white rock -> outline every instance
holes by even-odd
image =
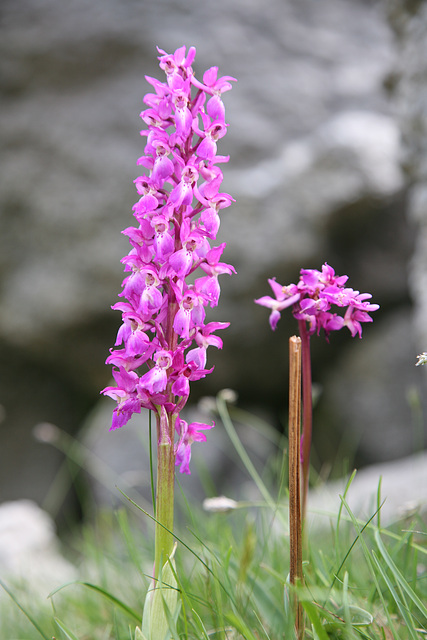
[[[8,585],[19,584],[24,584],[25,588],[47,595],[50,591],[64,583],[77,578],[76,568],[61,555],[53,522],[49,515],[31,500],[8,501],[0,504],[0,574]]]
[[[346,496],[346,501],[354,515],[366,521],[374,514],[377,508],[377,494],[380,481],[380,504],[384,501],[381,510],[380,518],[383,525],[387,525],[406,516],[410,517],[417,509],[424,514],[427,510],[427,451],[400,460],[371,466],[357,472]],[[341,504],[340,494],[342,496],[348,479],[344,479],[328,483],[321,488],[310,493],[308,503],[309,518],[311,525],[316,526],[330,516],[335,518]],[[347,516],[347,511],[343,507],[343,514]]]

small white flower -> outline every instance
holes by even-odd
[[[417,356],[418,358],[417,363],[416,361],[416,366],[427,364],[427,352],[423,352]]]
[[[219,497],[208,498],[203,501],[203,509],[209,512],[225,512],[233,510],[238,507],[238,502],[232,499],[228,498],[224,496],[217,496]]]

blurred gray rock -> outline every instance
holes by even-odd
[[[426,408],[425,399],[420,392],[420,370],[414,366],[413,355],[417,348],[412,315],[406,310],[389,313],[379,326],[372,326],[372,330],[361,340],[347,341],[340,355],[324,378],[324,392],[314,413],[314,435],[315,449],[320,459],[333,461],[337,453],[350,459],[357,466],[390,460],[396,457],[395,452],[397,447],[402,457],[408,456],[423,449],[426,445],[423,413]],[[329,422],[329,428],[326,437],[322,427]]]
[[[427,485],[427,454],[423,452],[413,456],[405,457],[397,461],[369,466],[357,472],[352,482],[345,498],[353,514],[365,522],[378,510],[378,490],[380,487],[380,520],[382,525],[386,526],[405,518],[411,519],[416,513],[424,517],[427,513],[427,497],[425,489]],[[335,520],[341,505],[340,495],[344,495],[347,479],[328,483],[316,490],[310,492],[308,501],[309,525],[315,528],[322,524],[328,524],[331,517]],[[342,506],[342,511],[344,518],[348,516],[346,508]],[[372,523],[377,524],[377,516]]]
[[[103,363],[120,321],[109,307],[116,301],[122,278],[120,259],[129,249],[120,230],[132,223],[131,207],[136,198],[132,183],[143,144],[138,135],[143,96],[147,90],[144,74],[159,76],[155,45],[171,51],[184,43],[197,46],[196,73],[218,64],[221,73],[238,77],[238,83],[225,97],[229,132],[220,151],[232,155],[225,172],[224,186],[237,200],[224,214],[219,240],[228,242],[225,259],[235,265],[239,275],[223,279],[221,305],[210,317],[231,321],[222,352],[211,354],[216,373],[194,386],[194,397],[211,394],[226,386],[237,389],[242,403],[267,408],[276,422],[286,411],[286,380],[287,340],[296,326],[284,317],[274,337],[268,328],[266,310],[254,306],[253,299],[267,293],[267,277],[275,276],[284,283],[297,279],[300,267],[319,267],[325,260],[350,277],[350,286],[372,293],[382,308],[375,321],[378,329],[387,315],[402,309],[411,314],[406,272],[413,248],[413,231],[405,216],[407,181],[400,171],[399,125],[384,85],[397,67],[395,39],[382,2],[333,0],[317,3],[306,0],[270,0],[266,3],[217,1],[137,2],[133,0],[79,0],[70,4],[49,0],[4,0],[0,9],[1,139],[4,156],[0,189],[0,399],[5,415],[0,427],[0,499],[28,496],[40,501],[47,492],[62,458],[57,451],[32,441],[31,430],[35,423],[49,421],[75,434],[98,400],[99,389],[108,384],[110,373]],[[314,373],[318,381],[331,363],[340,362],[348,374],[348,388],[352,388],[355,371],[340,358],[342,342],[340,337],[330,345],[314,347]],[[399,438],[389,443],[389,457],[400,456]],[[374,405],[378,421],[385,421],[381,404]],[[367,370],[371,367],[371,353],[364,350]],[[398,355],[390,354],[396,377]],[[423,278],[417,270],[414,292]]]
[[[77,569],[60,554],[59,542],[56,536],[54,523],[48,514],[37,506],[33,501],[27,500],[0,503],[0,573],[2,578],[11,588],[13,585],[23,587],[29,593],[36,594],[39,600],[41,592],[45,597],[54,589],[60,587],[63,583],[77,579]],[[1,588],[0,593],[0,600],[10,598]]]
[[[363,111],[342,111],[316,128],[308,135],[284,142],[279,154],[254,164],[243,171],[232,169],[226,173],[238,203],[236,215],[231,214],[225,221],[237,262],[245,266],[237,280],[240,287],[253,288],[253,283],[260,273],[276,268],[276,262],[301,263],[327,253],[330,237],[326,230],[334,214],[348,205],[367,200],[387,200],[397,194],[403,185],[399,162],[399,131],[392,117],[367,110]],[[243,211],[251,223],[244,226],[242,217]]]
[[[398,123],[402,133],[402,162],[410,186],[408,202],[408,215],[417,230],[417,238],[412,259],[410,263],[410,276],[409,281],[415,304],[414,320],[421,352],[427,344],[427,301],[425,293],[427,285],[427,81],[427,6],[424,2],[404,0],[389,0],[387,5],[391,25],[395,29],[397,51],[398,55],[395,68],[393,93]]]
[[[162,4],[161,17],[156,3],[100,3],[84,0],[69,6],[47,1],[26,0],[18,7],[9,1],[3,2],[2,58],[5,105],[2,123],[3,148],[8,151],[2,177],[2,286],[0,334],[15,344],[32,344],[33,350],[53,334],[104,312],[114,298],[121,278],[119,260],[128,245],[117,233],[130,221],[130,206],[136,198],[132,183],[143,145],[138,136],[138,116],[147,87],[143,74],[156,72],[156,43],[171,49],[187,41],[200,46],[196,69],[201,71],[215,62],[223,73],[237,76],[240,82],[225,100],[231,128],[224,149],[232,155],[231,171],[226,171],[226,182],[239,204],[225,214],[223,235],[230,239],[230,257],[238,261],[242,275],[259,259],[248,260],[247,254],[274,238],[276,232],[293,232],[292,218],[313,219],[363,196],[392,195],[401,188],[397,164],[397,133],[380,85],[392,61],[391,38],[377,5],[331,0],[320,9],[314,3],[270,1],[270,10],[243,2],[238,4],[198,2]],[[260,268],[281,260],[287,248],[274,243]],[[287,245],[298,248],[307,238],[290,235]],[[309,258],[318,235],[311,233],[306,254]],[[271,223],[271,217],[289,221],[280,228]],[[197,33],[202,24],[209,24],[209,32]],[[254,203],[248,213],[247,201]],[[258,211],[262,202],[266,212]]]

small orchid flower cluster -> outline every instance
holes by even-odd
[[[128,274],[123,282],[122,301],[111,307],[122,312],[123,323],[119,329],[115,346],[106,362],[112,365],[116,386],[107,387],[102,391],[119,403],[113,413],[112,430],[125,425],[132,415],[146,408],[157,412],[159,441],[173,442],[177,435],[176,460],[181,472],[188,473],[192,441],[206,441],[206,436],[198,431],[213,427],[199,422],[188,424],[178,416],[189,398],[191,381],[202,379],[214,369],[207,369],[207,350],[209,346],[222,347],[222,340],[214,334],[217,330],[226,328],[230,323],[218,322],[205,323],[205,306],[217,306],[220,293],[218,275],[236,272],[232,266],[220,261],[226,243],[211,247],[210,242],[216,239],[220,223],[219,212],[230,205],[233,200],[229,194],[220,192],[223,175],[219,165],[228,161],[229,157],[217,155],[217,143],[227,132],[222,94],[231,89],[231,76],[218,77],[218,67],[212,67],[204,73],[202,81],[197,80],[191,67],[197,51],[192,46],[187,53],[185,45],[170,55],[158,48],[160,67],[166,74],[166,82],[145,76],[153,91],[143,97],[147,107],[140,116],[149,128],[140,132],[146,139],[144,154],[137,162],[147,172],[134,181],[139,197],[133,209],[138,226],[123,230],[132,246],[129,254],[122,259]],[[195,279],[193,274],[199,267],[205,274]],[[146,372],[138,371],[144,364]]]
[[[320,271],[313,269],[301,269],[298,283],[283,286],[276,282],[275,278],[268,280],[275,297],[263,296],[254,302],[271,309],[269,320],[271,328],[275,331],[282,310],[291,307],[293,315],[297,319],[301,341],[303,416],[303,428],[301,442],[302,485],[303,489],[302,504],[302,520],[305,518],[309,479],[309,464],[312,434],[312,393],[310,339],[313,334],[319,335],[322,328],[327,340],[331,331],[335,331],[347,326],[353,338],[357,335],[362,336],[362,322],[373,322],[369,313],[378,309],[379,305],[369,302],[372,296],[368,293],[361,293],[345,286],[349,276],[337,276],[333,268],[325,263]],[[341,313],[331,311],[333,305],[341,309]]]
[[[269,320],[271,328],[275,330],[280,317],[280,312],[286,308],[291,307],[294,317],[300,321],[304,319],[307,323],[307,331],[309,335],[319,334],[322,328],[327,338],[331,331],[340,329],[345,325],[350,331],[352,336],[362,335],[362,322],[373,322],[368,313],[378,309],[379,305],[367,302],[372,296],[368,293],[361,293],[345,286],[349,276],[336,276],[333,268],[325,263],[320,271],[313,269],[301,269],[299,283],[283,286],[276,282],[275,278],[268,280],[276,299],[266,296],[256,299],[256,303],[271,309]],[[347,308],[343,316],[330,311],[333,304],[341,308]]]

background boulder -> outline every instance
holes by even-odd
[[[55,526],[49,515],[36,504],[28,499],[10,502],[5,502],[0,505],[0,540],[1,544],[0,559],[0,568],[2,577],[10,587],[15,586],[24,587],[30,589],[30,593],[33,598],[44,600],[53,589],[63,582],[76,580],[78,575],[76,569],[61,553],[60,544],[56,535]],[[1,589],[0,594],[0,609],[6,618],[11,608],[11,600],[5,590]]]
[[[132,224],[131,207],[137,198],[131,181],[139,174],[134,164],[142,152],[139,114],[147,87],[144,74],[159,76],[155,45],[170,51],[184,44],[197,46],[196,74],[213,65],[239,81],[225,99],[229,131],[220,151],[231,156],[223,184],[237,202],[224,212],[219,240],[228,242],[224,259],[236,266],[237,276],[223,278],[221,304],[212,316],[233,323],[224,336],[224,350],[211,354],[216,373],[193,386],[195,399],[228,386],[237,390],[242,405],[268,412],[279,429],[286,425],[287,339],[296,329],[293,319],[283,317],[274,336],[267,325],[267,311],[253,304],[253,299],[267,293],[267,278],[275,275],[282,284],[297,280],[300,267],[319,267],[326,261],[350,277],[349,286],[371,293],[380,306],[373,325],[366,326],[362,343],[347,336],[334,336],[330,344],[313,339],[313,373],[324,389],[315,417],[315,443],[321,465],[335,460],[341,442],[358,447],[358,462],[392,459],[413,451],[413,441],[407,435],[413,417],[406,393],[424,394],[424,375],[413,366],[418,352],[427,348],[424,287],[425,269],[425,105],[425,6],[402,2],[270,0],[266,3],[195,0],[151,2],[83,0],[67,4],[49,0],[2,1],[0,50],[2,111],[0,135],[4,156],[0,190],[0,403],[4,406],[0,429],[0,500],[28,497],[42,503],[61,463],[62,454],[31,438],[34,424],[48,421],[75,435],[98,402],[100,389],[109,383],[110,371],[103,363],[121,320],[110,308],[117,298],[123,274],[119,261],[129,248],[120,230]],[[405,135],[405,171],[401,172],[401,129]]]

